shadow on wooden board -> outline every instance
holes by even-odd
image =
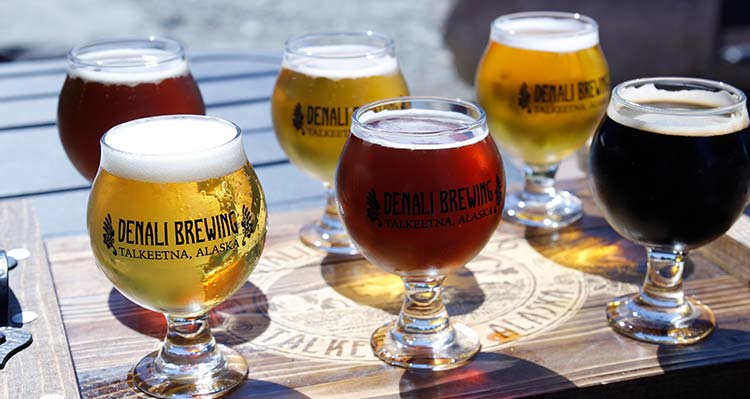
[[[261,334],[268,328],[269,322],[267,298],[261,290],[250,282],[246,282],[232,297],[212,310],[209,317],[212,332],[218,341],[231,346],[240,344],[250,341]],[[129,300],[114,288],[110,291],[108,303],[112,313],[120,323],[137,332],[161,340],[166,334],[166,320],[162,314],[142,308]]]
[[[376,308],[383,310],[393,315],[398,315],[403,303],[403,283],[397,275],[385,272],[376,266],[364,260],[341,262],[340,257],[332,256],[327,256],[321,263],[320,273],[328,285],[340,294],[359,304]],[[451,272],[446,278],[443,291],[443,299],[448,312],[452,316],[468,314],[479,308],[485,302],[485,294],[475,276],[468,268],[462,267]]]

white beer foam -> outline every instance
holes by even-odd
[[[133,86],[143,83],[151,83],[156,84],[166,79],[183,76],[189,73],[187,62],[182,56],[164,62],[166,58],[176,56],[172,53],[157,49],[111,49],[107,50],[94,51],[79,55],[77,58],[89,65],[95,63],[99,66],[68,64],[68,75],[89,81],[105,84],[115,84]]]
[[[520,19],[507,19],[499,18],[492,23],[491,37],[493,41],[508,46],[522,49],[558,53],[566,53],[591,48],[599,44],[599,36],[597,27],[580,20],[572,19],[563,19],[539,16]]]
[[[657,112],[651,112],[647,109],[633,109],[611,100],[607,110],[608,117],[618,123],[636,129],[655,133],[680,136],[714,136],[732,133],[747,127],[750,122],[747,111],[745,107],[730,113],[707,115],[666,114]],[[625,100],[648,107],[649,103],[682,103],[702,106],[712,108],[726,107],[736,104],[738,98],[726,91],[713,92],[708,90],[692,89],[674,91],[657,89],[654,84],[646,84],[639,87],[627,87],[619,90],[617,94]]]
[[[323,46],[315,46],[301,47],[295,51],[301,54],[287,53],[283,60],[282,67],[308,76],[326,78],[334,80],[360,78],[374,76],[387,76],[397,74],[399,70],[396,58],[389,54],[374,54],[384,49],[378,47],[363,45],[327,45]]]
[[[376,113],[371,111],[363,113],[358,120],[364,127],[353,125],[352,134],[370,143],[392,148],[415,150],[433,150],[455,148],[470,145],[481,141],[487,137],[489,131],[486,126],[481,126],[471,129],[467,129],[475,123],[476,119],[461,113],[449,111],[412,109],[405,110],[384,110]]]
[[[134,180],[153,182],[195,182],[223,176],[239,170],[247,162],[241,137],[237,137],[237,131],[234,125],[220,119],[190,115],[167,116],[144,118],[118,125],[108,131],[102,139],[101,167],[113,175]]]

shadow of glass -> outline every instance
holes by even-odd
[[[339,256],[327,256],[321,263],[320,272],[326,283],[338,293],[357,303],[383,310],[393,315],[399,314],[403,301],[403,284],[400,278],[396,275],[388,273],[362,259],[353,260],[349,258],[344,261]],[[461,267],[447,276],[444,284],[443,299],[449,315],[453,316],[471,313],[484,303],[485,295],[474,275],[467,267]]]
[[[400,398],[467,397],[501,397],[530,396],[547,392],[565,390],[575,388],[575,384],[553,371],[529,361],[502,354],[489,352],[481,352],[470,363],[457,369],[439,372],[408,370],[403,373],[399,384]]]
[[[234,295],[210,311],[209,318],[212,332],[219,342],[229,345],[237,345],[249,341],[258,336],[268,328],[269,323],[267,299],[264,293],[258,287],[247,281]],[[132,302],[113,288],[110,292],[108,302],[110,310],[117,320],[127,327],[139,333],[159,339],[163,338],[166,332],[166,320],[162,314],[145,309]]]
[[[22,327],[24,323],[16,323],[12,321],[13,315],[20,313],[23,311],[22,307],[12,289],[8,288],[8,303],[7,326],[14,327]]]
[[[585,229],[577,228],[569,228],[561,232],[542,235],[533,228],[527,228],[525,237],[532,248],[545,257],[563,266],[587,273],[601,276],[614,281],[640,285],[643,281],[646,270],[646,251],[644,247],[629,241],[620,236],[601,218],[606,227]],[[682,277],[688,277],[694,271],[694,265],[688,256]]]
[[[296,390],[283,385],[271,382],[251,379],[248,379],[242,384],[225,397],[226,399],[253,398],[273,399],[277,398],[290,399],[309,399],[310,397],[301,393]]]

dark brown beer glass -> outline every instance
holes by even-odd
[[[63,147],[74,166],[87,180],[92,181],[98,169],[100,156],[100,138],[109,129],[121,123],[144,117],[171,114],[205,114],[205,108],[199,89],[190,72],[184,50],[180,43],[167,39],[152,38],[142,40],[124,40],[95,43],[74,48],[68,53],[68,73],[58,101],[58,128]]]
[[[692,78],[645,78],[622,83],[613,90],[606,116],[600,125],[591,146],[590,167],[593,194],[610,225],[623,237],[646,247],[648,256],[646,279],[639,293],[614,299],[607,307],[608,322],[617,332],[640,340],[661,344],[691,344],[705,338],[715,327],[715,316],[706,305],[684,294],[682,287],[682,275],[688,251],[717,239],[729,229],[741,214],[750,197],[750,135],[745,95],[739,90],[724,83]]]
[[[370,341],[376,356],[390,364],[403,367],[438,370],[458,367],[479,351],[479,338],[470,328],[451,322],[440,297],[442,283],[446,274],[468,262],[484,247],[501,220],[505,189],[505,180],[501,157],[487,127],[484,111],[468,102],[429,97],[403,97],[371,103],[362,107],[354,114],[351,134],[343,148],[337,171],[336,186],[340,212],[348,234],[368,260],[387,271],[401,276],[405,286],[405,301],[398,320],[376,330]]]

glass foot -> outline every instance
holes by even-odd
[[[556,191],[553,196],[533,194],[522,192],[511,193],[506,196],[504,214],[504,219],[519,224],[532,227],[556,229],[572,224],[583,216],[583,207],[580,199],[566,191]]]
[[[133,383],[138,389],[148,395],[160,398],[216,398],[224,395],[229,391],[244,381],[248,371],[248,367],[244,357],[237,352],[223,345],[217,344],[216,348],[221,355],[217,356],[218,360],[206,364],[200,363],[183,365],[174,368],[164,369],[158,358],[159,351],[153,352],[141,359],[132,371]]]
[[[306,245],[328,253],[342,255],[348,255],[355,256],[360,254],[358,250],[350,240],[344,229],[334,229],[326,228],[325,224],[316,221],[305,225],[300,230],[300,240]]]
[[[657,308],[646,303],[637,295],[617,298],[608,304],[606,312],[609,323],[615,331],[626,336],[650,343],[675,345],[696,343],[707,337],[714,329],[716,325],[714,314],[708,307],[697,300],[686,296],[683,306],[668,308]]]
[[[462,324],[452,324],[452,327],[435,334],[423,334],[419,337],[411,336],[403,336],[393,331],[396,322],[392,322],[377,329],[371,337],[371,346],[375,355],[386,363],[405,368],[429,370],[446,370],[458,367],[468,362],[472,357],[478,353],[481,347],[477,334],[470,328]]]

